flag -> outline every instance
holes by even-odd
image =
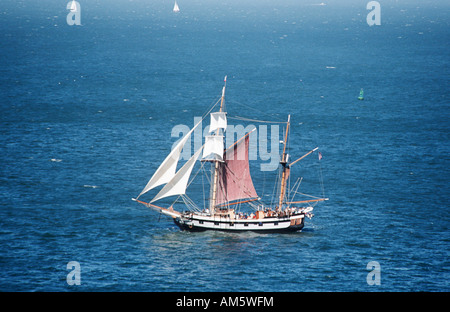
[[[319,162],[322,158],[322,155],[320,151],[318,152],[318,156]]]

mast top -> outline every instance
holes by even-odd
[[[224,111],[223,110],[223,107],[225,95],[226,84],[227,78],[227,74],[224,78],[224,85],[222,90],[222,94],[220,108],[220,112]]]
[[[281,163],[286,163],[286,149],[288,134],[290,123],[290,115],[289,113],[288,118],[286,130],[285,137],[283,143],[283,152],[282,156]]]
[[[219,168],[219,162],[215,160],[213,175],[212,193],[212,197],[210,203],[210,211],[211,215],[215,215],[215,208],[217,197],[218,182]],[[224,85],[222,90],[222,94],[220,108],[219,112],[222,113],[223,111],[223,107],[225,95],[227,76],[225,76],[224,79]],[[220,133],[220,129],[218,127],[215,134],[216,138],[217,138]],[[223,153],[223,140],[221,137],[222,146],[221,147]]]

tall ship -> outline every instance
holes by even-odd
[[[308,199],[300,200],[294,200],[301,181],[293,184],[292,189],[289,182],[291,167],[309,155],[317,151],[319,162],[322,156],[317,147],[291,162],[287,149],[288,134],[290,129],[290,114],[285,123],[284,138],[275,187],[277,191],[269,204],[265,204],[258,195],[250,173],[249,158],[249,139],[255,129],[248,132],[227,148],[224,147],[224,134],[227,128],[227,114],[224,109],[226,82],[225,78],[221,96],[211,110],[204,116],[202,120],[210,116],[209,135],[205,136],[205,143],[177,170],[181,152],[195,130],[201,124],[201,120],[186,134],[178,142],[160,165],[139,195],[131,199],[171,218],[181,230],[192,231],[203,231],[207,230],[239,232],[245,231],[264,232],[293,232],[302,230],[305,223],[305,218],[312,218],[314,206],[319,202],[329,200],[323,196],[319,197],[308,195]],[[207,175],[207,179],[199,183],[204,192],[203,196],[204,200],[200,205],[190,198],[187,191],[201,170]],[[156,203],[165,198],[175,198],[172,204],[164,207]],[[145,201],[140,198],[151,191],[157,194],[149,201]],[[201,168],[196,174],[192,174],[193,169],[199,159]]]

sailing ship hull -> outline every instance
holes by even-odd
[[[287,217],[260,219],[242,219],[238,220],[216,217],[218,218],[195,216],[184,216],[180,218],[175,218],[173,219],[176,225],[182,230],[194,232],[207,231],[207,230],[231,232],[249,232],[271,233],[294,232],[302,230],[304,226],[304,214],[301,214],[293,216]]]

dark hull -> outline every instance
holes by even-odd
[[[227,232],[245,232],[270,233],[290,233],[299,231],[303,229],[304,225],[304,219],[302,219],[300,224],[290,225],[289,227],[277,229],[257,229],[259,228],[241,230],[235,229],[223,229],[215,228],[201,227],[193,225],[188,225],[185,223],[180,222],[180,220],[174,217],[174,222],[180,229],[184,231],[195,232],[214,231]]]

